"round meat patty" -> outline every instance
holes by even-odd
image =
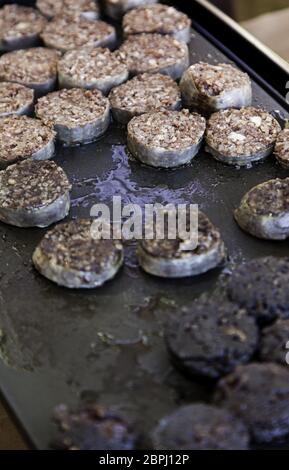
[[[110,122],[110,108],[108,99],[104,97],[99,90],[87,90],[76,88],[68,90],[64,89],[47,95],[38,100],[35,109],[36,116],[49,126],[53,126],[57,134],[59,140],[67,145],[81,144],[91,142],[102,136],[109,126]]]
[[[22,48],[32,47],[38,43],[40,34],[48,22],[38,11],[32,8],[15,4],[11,5],[4,5],[0,10],[0,50],[5,51],[9,51]]]
[[[199,110],[208,114],[222,109],[231,108],[239,108],[252,105],[252,88],[249,76],[230,64],[223,64],[213,65],[202,62],[193,65],[184,72],[180,84],[184,105],[190,108]]]
[[[54,419],[58,426],[59,432],[58,437],[53,444],[57,449],[68,450],[133,450],[135,447],[136,438],[130,426],[120,417],[112,411],[100,406],[91,404],[83,406],[76,410],[71,410],[65,405],[61,405],[56,408],[54,412]]]
[[[43,276],[61,286],[69,288],[95,288],[101,286],[116,275],[123,263],[123,249],[122,245],[119,241],[99,239],[94,237],[92,224],[93,220],[86,219],[82,219],[59,225],[48,231],[34,252],[33,257],[33,261],[36,268]]]
[[[50,128],[44,125],[41,121],[25,116],[17,116],[14,115],[0,118],[0,169],[6,168],[9,165],[28,158],[35,160],[46,160],[52,158],[55,148],[54,142],[55,138],[55,132]]]
[[[163,111],[146,114],[133,118],[128,125],[128,148],[132,155],[143,163],[154,167],[163,168],[171,168],[183,165],[190,162],[197,154],[201,146],[206,127],[206,122],[204,118],[197,114],[190,114],[188,110],[179,111]]]
[[[16,114],[17,115],[32,114],[34,105],[34,93],[32,89],[26,87],[16,83],[8,82],[0,82],[0,117],[2,117]]]
[[[20,227],[46,227],[64,218],[68,214],[70,206],[70,198],[69,193],[71,186],[66,175],[63,170],[51,161],[38,162],[30,160],[27,160],[17,164],[9,166],[6,170],[0,172],[0,221]]]
[[[189,54],[187,45],[169,36],[165,36],[158,34],[141,34],[130,36],[121,46],[118,52],[120,58],[127,66],[131,74],[135,75],[147,72],[154,73],[158,72],[170,76],[174,79],[180,78],[189,65]]]
[[[263,331],[263,335],[261,343],[260,353],[260,357],[262,361],[267,362],[275,362],[288,367],[287,358],[289,351],[289,320],[279,320],[273,325],[267,328]]]
[[[242,420],[247,426],[253,437],[256,442],[264,443],[268,443],[276,439],[281,439],[285,437],[289,434],[289,371],[285,368],[274,364],[269,363],[265,364],[252,364],[238,367],[235,372],[220,381],[217,387],[215,398],[215,403],[226,408]]]
[[[274,153],[277,160],[283,168],[288,169],[289,167],[289,128],[287,128],[282,131],[279,134],[276,142],[275,149]]]
[[[121,62],[115,53],[112,53],[109,49],[97,48],[83,48],[69,51],[68,51],[58,63],[58,72],[59,84],[61,88],[69,88],[78,87],[88,89],[99,89],[103,94],[107,95],[112,88],[121,84],[127,80],[129,75],[126,65]]]
[[[0,81],[8,81],[18,83],[33,89],[39,95],[47,93],[55,88],[57,80],[57,62],[60,54],[55,51],[40,47],[24,50],[20,50],[5,54],[0,57]]]
[[[226,288],[228,296],[232,301],[238,304],[241,308],[245,308],[261,325],[267,324],[273,322],[276,318],[285,319],[289,318],[289,292],[288,288],[289,280],[289,258],[280,258],[268,257],[259,259],[252,260],[241,265],[234,269],[230,277],[228,278]]]
[[[110,18],[117,19],[121,18],[126,12],[132,9],[145,5],[149,5],[153,4],[157,2],[157,0],[104,0],[104,4],[105,12]]]
[[[238,209],[234,212],[235,219],[240,227],[245,231],[254,236],[262,239],[273,240],[283,240],[289,238],[289,178],[284,179],[276,179],[260,184],[249,191],[243,198]]]
[[[181,97],[179,88],[175,81],[169,77],[161,74],[150,74],[147,73],[137,76],[125,83],[113,89],[109,96],[113,116],[116,121],[126,125],[133,117],[148,113],[167,109],[170,110],[179,110],[182,105]]]
[[[249,434],[244,424],[227,411],[207,404],[194,404],[181,407],[170,415],[163,418],[153,432],[152,437],[153,448],[156,450],[174,450],[178,451],[193,450],[247,450],[249,443]]]
[[[277,138],[281,128],[276,119],[269,113],[259,108],[247,107],[239,110],[235,109],[229,109],[221,111],[212,115],[208,122],[206,137],[207,151],[217,160],[230,165],[241,166],[247,166],[254,162],[264,159],[272,153]]]
[[[68,16],[70,17],[62,16],[57,17],[50,21],[42,33],[41,36],[46,46],[64,52],[86,46],[89,47],[99,47],[114,46],[116,39],[116,32],[114,27],[107,23],[99,20],[92,20],[82,16]]]
[[[193,240],[181,238],[181,233],[177,234],[176,239],[169,239],[169,235],[167,230],[164,231],[164,239],[159,239],[154,234],[153,239],[145,239],[139,242],[137,253],[139,263],[143,270],[152,275],[167,278],[181,278],[199,275],[217,267],[225,260],[226,252],[225,247],[218,230],[203,213],[199,212],[198,217],[198,240]],[[188,230],[190,228],[188,215],[187,213],[186,221]],[[164,210],[168,220],[170,216],[168,211]],[[152,225],[152,234],[157,233]],[[146,223],[146,229],[149,230],[148,223]],[[179,218],[177,213],[177,222],[180,222]]]
[[[213,297],[205,295],[196,301],[177,318],[172,318],[167,327],[165,337],[167,346],[175,365],[183,371],[193,376],[199,376],[210,379],[217,379],[232,372],[238,365],[245,364],[250,361],[257,349],[259,340],[259,332],[254,319],[247,314],[246,310],[241,308],[218,295]]]
[[[95,0],[37,0],[36,5],[43,15],[49,19],[60,15],[63,16],[65,15],[70,16],[71,14],[76,15],[82,16],[91,19],[98,19],[99,15],[99,8]]]
[[[188,43],[190,39],[191,20],[187,15],[177,10],[173,7],[156,3],[155,5],[148,5],[132,10],[125,15],[123,19],[123,31],[125,36],[144,33],[156,33],[173,36],[176,39]]]

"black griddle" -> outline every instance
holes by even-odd
[[[216,270],[200,277],[175,281],[158,279],[144,274],[137,266],[134,243],[126,246],[126,264],[117,277],[102,288],[88,292],[67,290],[47,281],[34,270],[31,261],[33,250],[46,231],[38,229],[19,229],[0,224],[0,387],[3,395],[32,445],[39,449],[46,449],[55,435],[55,428],[51,421],[52,410],[57,404],[64,403],[75,405],[80,401],[95,400],[100,403],[110,405],[126,415],[142,433],[148,433],[162,417],[184,403],[210,400],[212,390],[210,386],[186,378],[173,369],[169,361],[162,337],[163,326],[172,308],[176,312],[202,293],[213,289],[222,271]],[[267,255],[288,256],[288,242],[271,242],[259,241],[242,232],[233,220],[232,212],[245,192],[255,185],[271,178],[288,176],[288,172],[282,170],[273,157],[249,170],[227,167],[215,161],[202,150],[190,166],[171,171],[150,169],[128,158],[126,151],[126,136],[123,127],[113,124],[105,136],[97,142],[86,146],[67,148],[58,145],[55,160],[65,169],[73,184],[71,218],[88,217],[92,205],[97,202],[111,203],[112,195],[121,195],[124,203],[197,203],[221,230],[229,253],[228,265]],[[288,70],[259,49],[217,14],[206,7],[203,2],[176,1],[171,3],[190,14],[193,19],[193,37],[190,45],[192,62],[200,60],[214,62],[234,60],[241,67],[250,73],[254,81],[254,103],[274,113],[281,121],[288,117],[289,107],[285,100]]]

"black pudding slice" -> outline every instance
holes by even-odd
[[[226,253],[225,246],[219,231],[212,223],[205,214],[199,211],[198,218],[198,233],[197,246],[180,233],[176,239],[170,239],[166,233],[164,239],[158,239],[154,228],[154,224],[151,224],[151,229],[154,234],[153,239],[145,239],[140,241],[137,252],[139,263],[143,270],[152,275],[167,278],[181,278],[200,275],[218,267],[225,261]],[[169,217],[170,209],[164,211]]]
[[[192,375],[212,379],[217,379],[232,372],[238,365],[248,363],[258,347],[259,334],[254,319],[248,316],[245,310],[222,298],[203,296],[178,318],[173,318],[169,323],[166,329],[165,340],[174,364],[183,371]]]
[[[59,285],[70,288],[93,288],[101,286],[116,275],[123,263],[123,246],[118,240],[106,239],[98,239],[94,234],[93,219],[81,219],[61,224],[47,232],[33,253],[33,261],[36,268],[43,276]]]
[[[249,442],[249,436],[244,424],[233,416],[229,411],[205,404],[194,404],[179,408],[175,412],[161,420],[153,432],[152,437],[153,448],[157,450],[247,450]]]
[[[239,208],[235,210],[234,216],[236,221],[240,227],[249,234],[258,238],[272,240],[284,240],[289,237],[289,178],[283,179],[274,179],[258,185],[250,190],[242,199]]]
[[[238,367],[235,372],[219,382],[215,395],[215,403],[224,407],[240,418],[248,427],[255,441],[262,443],[267,443],[285,438],[289,435],[289,372],[286,368],[270,363],[264,364],[252,364]]]
[[[36,161],[29,159],[10,166],[0,173],[0,220],[5,223],[19,227],[46,227],[65,218],[69,212],[70,206],[70,194],[71,185],[63,169],[57,165],[52,161]]]
[[[288,288],[289,282],[289,258],[284,258],[266,257],[268,258],[255,259],[241,265],[234,270],[228,281],[227,288],[227,292],[230,299],[241,307],[247,309],[249,314],[256,318],[261,325],[267,324],[272,322],[277,318],[285,319],[289,318],[289,292]]]
[[[70,410],[66,405],[60,405],[55,410],[54,415],[54,419],[58,426],[59,432],[57,439],[53,444],[53,447],[64,450],[133,450],[134,448],[136,439],[133,432],[125,421],[113,412],[103,407],[96,405],[90,405],[84,406],[76,410]]]

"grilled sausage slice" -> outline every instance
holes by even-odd
[[[175,111],[164,111],[142,115],[134,118],[128,123],[128,148],[132,155],[145,164],[160,168],[172,168],[183,165],[191,161],[199,151],[205,131],[206,125],[205,119],[201,116],[197,114],[190,114],[187,109],[181,112]]]
[[[38,162],[30,160],[25,160],[23,162],[10,166],[5,170],[0,172],[0,221],[20,227],[46,227],[64,218],[68,214],[70,206],[70,198],[69,194],[71,186],[66,175],[63,170],[51,161]]]
[[[192,109],[200,111],[207,114],[223,109],[232,108],[239,108],[252,105],[252,88],[249,76],[230,64],[223,64],[213,65],[201,62],[193,65],[184,72],[180,84],[184,105]]]
[[[110,107],[108,99],[104,97],[99,90],[87,90],[76,88],[68,90],[64,89],[47,95],[39,100],[35,108],[36,116],[48,125],[53,125],[57,134],[57,138],[66,145],[73,145],[91,142],[103,135],[109,126],[110,122]]]
[[[46,160],[52,158],[55,148],[55,132],[49,127],[45,125],[40,121],[26,116],[19,116],[14,115],[0,118],[0,169],[6,168],[9,165],[25,159],[42,160]]]
[[[174,80],[167,76],[158,73],[154,74],[145,73],[137,76],[125,83],[113,89],[109,96],[113,116],[116,121],[126,125],[133,117],[152,112],[166,109],[173,110],[179,110],[182,106],[180,91],[178,86]]]
[[[249,191],[243,198],[238,209],[234,212],[235,219],[240,227],[245,231],[258,238],[272,240],[283,240],[289,237],[289,178],[284,179],[276,179],[260,184]]]
[[[195,276],[202,274],[219,266],[225,260],[226,252],[220,233],[203,213],[199,212],[198,223],[198,238],[196,247],[191,245],[191,240],[183,239],[179,236],[175,239],[170,239],[166,233],[164,239],[159,239],[154,236],[153,239],[144,239],[139,244],[137,253],[140,266],[146,272],[152,275],[165,278],[179,278]]]
[[[33,257],[33,261],[36,268],[43,276],[61,286],[69,288],[82,288],[89,289],[101,286],[116,275],[123,263],[123,249],[122,245],[119,241],[98,239],[94,237],[92,224],[92,220],[86,219],[82,219],[58,225],[50,231],[48,231],[34,252]]]
[[[124,82],[128,79],[129,73],[126,65],[121,62],[115,53],[111,53],[109,49],[99,48],[88,48],[84,48],[68,51],[58,63],[58,74],[59,84],[61,88],[72,88],[76,87],[88,89],[99,89],[103,94],[107,95],[112,88],[116,87]]]
[[[252,107],[223,110],[213,114],[208,122],[206,137],[206,150],[217,160],[227,164],[239,167],[244,166],[251,166],[253,162],[262,160],[269,156],[273,151],[277,137],[281,130],[280,126],[276,119],[269,113],[261,109]]]

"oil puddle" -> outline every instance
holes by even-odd
[[[122,196],[122,204],[137,204],[142,207],[146,204],[152,204],[156,202],[163,204],[167,204],[173,202],[176,204],[183,204],[188,202],[194,194],[205,195],[206,191],[200,182],[195,180],[188,181],[187,185],[181,188],[173,189],[169,188],[166,184],[162,184],[149,186],[146,185],[142,186],[135,181],[137,175],[133,173],[132,167],[134,164],[127,154],[125,145],[114,145],[112,148],[112,160],[115,166],[101,177],[100,176],[85,178],[76,182],[78,188],[85,187],[92,189],[88,194],[72,199],[72,207],[89,207],[96,202],[110,202],[115,195]],[[160,173],[157,169],[153,171]]]

